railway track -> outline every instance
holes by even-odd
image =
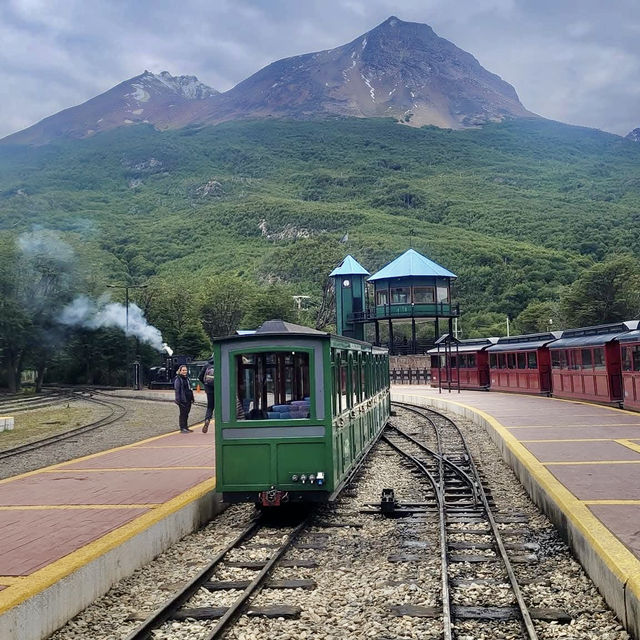
[[[106,393],[104,391],[93,388],[91,392],[95,395],[100,395],[108,398],[133,399],[140,401],[170,403],[174,403],[173,398],[159,396],[155,398],[151,398],[147,397],[137,398],[134,396],[122,394],[112,392]],[[208,403],[204,402],[195,401],[194,406],[206,407]]]
[[[539,639],[610,637],[621,640],[627,638],[551,527],[527,500],[523,491],[488,444],[484,432],[469,424],[464,432],[483,461],[475,476],[470,455],[446,418],[421,409],[419,417],[396,405],[397,415],[391,419],[408,437],[390,428],[384,435],[423,464],[434,480],[429,482],[414,462],[402,457],[384,440],[375,449],[334,506],[315,509],[313,521],[256,583],[256,578],[298,523],[266,521],[256,528],[250,505],[235,505],[142,572],[125,599],[122,585],[83,618],[101,622],[107,613],[110,623],[95,640],[146,638],[251,638],[256,640],[303,637],[453,638],[457,640],[477,638],[528,639],[535,636],[528,633],[486,512],[491,514]],[[394,487],[399,501],[390,517],[382,517],[378,498],[385,487]],[[66,640],[87,629],[77,624],[55,640]],[[444,508],[445,526],[441,531],[438,491]],[[231,608],[225,628],[213,631]],[[181,592],[162,604],[178,583]],[[200,574],[185,587],[181,586],[194,571]],[[143,627],[132,628],[147,617]],[[489,477],[495,501],[485,477]]]
[[[490,625],[512,620],[518,621],[523,639],[538,640],[533,619],[567,622],[567,615],[561,611],[528,608],[513,563],[535,562],[536,545],[505,542],[504,538],[525,533],[522,529],[502,529],[498,526],[526,525],[526,517],[518,514],[496,512],[490,490],[486,488],[463,435],[457,425],[447,417],[417,406],[395,403],[424,421],[418,432],[409,433],[391,423],[384,437],[385,442],[412,464],[429,482],[433,499],[422,505],[399,505],[399,513],[422,507],[425,513],[438,514],[442,587],[442,605],[443,639],[448,640],[455,638],[455,628],[464,620],[473,620]],[[486,601],[471,607],[457,604],[465,590],[478,585],[486,589]],[[496,607],[491,594],[497,590],[510,590],[512,604]],[[420,610],[409,607],[405,614],[421,615]],[[491,577],[487,578],[487,566],[491,566]]]
[[[299,614],[299,608],[286,605],[273,605],[266,607],[251,607],[250,602],[262,589],[289,589],[314,588],[315,582],[308,580],[269,580],[269,575],[277,565],[285,567],[314,566],[305,560],[282,560],[309,524],[310,515],[306,514],[290,526],[270,523],[266,516],[262,515],[247,526],[228,544],[187,584],[152,614],[134,631],[127,636],[126,640],[145,640],[153,638],[153,633],[167,623],[172,624],[172,630],[182,621],[193,620],[204,621],[207,626],[205,634],[199,636],[208,640],[220,638],[241,615],[291,618]],[[192,606],[189,602],[201,589],[220,598],[224,594],[231,598],[228,606]],[[216,579],[216,575],[238,568],[253,572],[253,578],[233,581]],[[266,552],[261,559],[242,559],[249,551],[258,549]]]
[[[128,409],[112,399],[139,400],[133,396],[106,393],[93,388],[81,388],[69,389],[49,389],[43,392],[43,396],[24,396],[16,395],[0,401],[0,415],[4,413],[15,413],[50,407],[63,402],[76,402],[80,400],[109,408],[108,415],[79,427],[35,441],[0,451],[0,460],[13,457],[49,446],[110,425],[124,418],[127,414]],[[148,402],[174,402],[169,398],[150,398]],[[206,407],[206,403],[195,402],[197,406]],[[189,427],[197,424],[201,421],[190,422]]]
[[[0,396],[0,415],[7,414],[13,414],[21,412],[50,406],[74,399],[72,392],[57,390],[46,390],[40,394],[27,396],[20,394],[14,394],[10,396]]]
[[[109,408],[109,412],[106,416],[76,428],[28,443],[0,451],[0,460],[6,459],[49,446],[78,436],[109,425],[123,418],[127,414],[127,409],[121,405],[114,402],[95,398],[89,393],[83,390],[82,391],[64,392],[59,392],[65,395],[65,400],[81,400]]]

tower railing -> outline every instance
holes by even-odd
[[[367,322],[375,320],[399,318],[417,318],[438,316],[439,317],[459,317],[460,313],[459,304],[454,305],[450,303],[441,302],[439,303],[404,303],[379,305],[364,311],[356,312],[347,315],[347,321],[356,323]]]

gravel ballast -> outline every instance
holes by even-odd
[[[320,549],[293,548],[286,557],[315,559],[319,568],[275,568],[272,578],[310,578],[318,584],[314,590],[263,590],[251,604],[297,604],[303,609],[299,619],[242,618],[226,637],[238,640],[256,640],[373,638],[379,640],[413,638],[440,639],[443,627],[439,619],[392,615],[391,607],[404,604],[439,607],[441,588],[438,530],[431,519],[421,516],[393,519],[359,513],[367,503],[378,503],[383,488],[393,488],[399,502],[425,502],[430,492],[384,443],[378,444],[350,491],[333,507],[321,507],[312,526],[298,542],[314,542]],[[540,640],[562,638],[576,640],[625,640],[629,638],[546,517],[537,510],[482,428],[457,417],[481,470],[490,483],[497,510],[527,515],[527,524],[499,525],[507,542],[537,544],[536,561],[514,566],[529,606],[562,609],[573,617],[570,625],[535,621]],[[194,575],[247,524],[254,513],[253,506],[236,504],[203,529],[186,537],[151,563],[117,585],[52,636],[51,640],[120,640],[183,583]],[[458,621],[454,630],[456,640],[509,640],[523,637],[517,622],[488,623],[481,621]],[[511,592],[498,584],[487,588],[475,584],[455,591],[454,603],[468,605],[491,597],[497,606],[512,604]],[[152,637],[167,640],[196,640],[205,636],[212,623],[194,621],[187,623],[168,622]],[[226,592],[209,593],[201,589],[186,606],[212,606],[228,604],[233,596]],[[474,524],[458,524],[450,528],[449,541],[486,542],[490,538],[474,532]],[[244,579],[256,575],[248,569],[228,568],[213,575],[216,580]],[[269,549],[253,548],[238,552],[237,559],[259,559],[268,556]],[[406,424],[414,420],[400,410],[393,422]],[[452,576],[466,564],[452,565]],[[495,568],[488,568],[485,577],[495,577]],[[333,526],[354,523],[362,526]],[[525,533],[510,533],[514,528]]]

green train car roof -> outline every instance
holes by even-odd
[[[386,354],[387,350],[381,347],[376,347],[366,342],[343,336],[339,336],[326,332],[321,331],[308,327],[276,319],[264,322],[255,332],[243,332],[239,335],[233,335],[214,339],[214,343],[221,343],[235,341],[245,341],[254,338],[258,339],[267,336],[278,336],[314,338],[323,339],[333,339],[342,343],[371,347],[373,351]]]

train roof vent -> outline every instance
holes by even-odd
[[[312,328],[283,321],[278,319],[266,321],[256,330],[255,334],[276,333],[286,333],[301,334],[320,335],[324,336],[328,334]]]

